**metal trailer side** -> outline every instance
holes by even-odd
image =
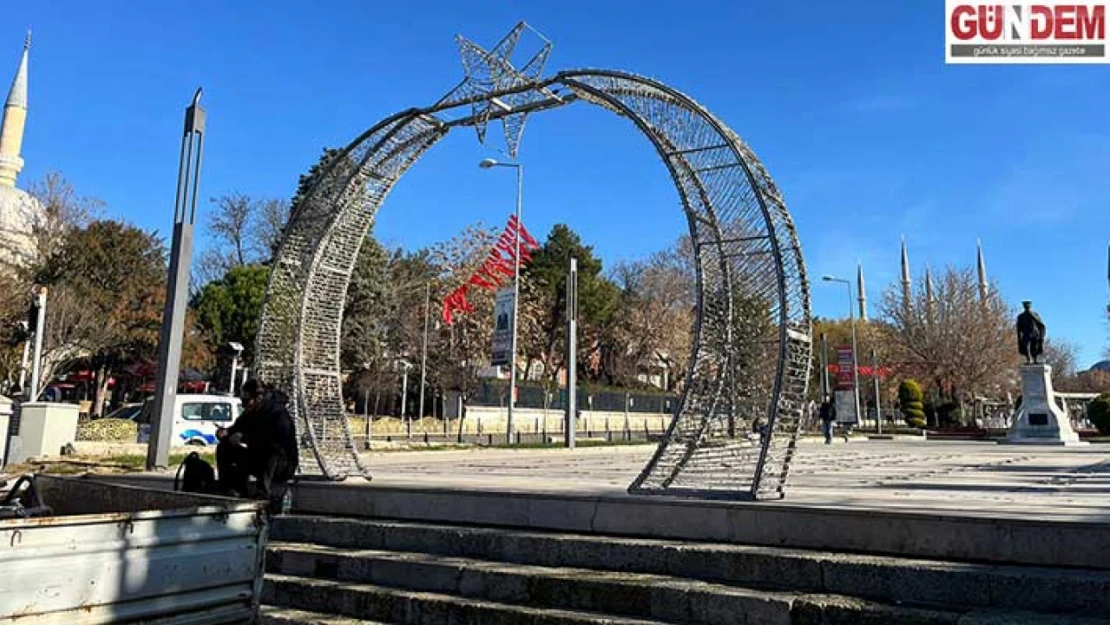
[[[98,482],[90,479],[38,476],[36,482],[44,502],[55,510],[54,516],[0,520],[0,625],[87,625],[130,622],[182,625],[253,623],[257,618],[264,566],[267,522],[263,503],[147,489]]]

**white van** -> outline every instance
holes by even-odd
[[[230,426],[243,410],[241,400],[237,397],[218,395],[190,394],[177,394],[173,414],[172,446],[191,445],[204,446],[217,444],[216,432],[218,428]],[[146,401],[139,419],[138,442],[145,443],[149,441],[153,408],[153,399]]]

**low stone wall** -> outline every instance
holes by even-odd
[[[671,415],[628,412],[626,426],[626,416],[624,412],[581,411],[575,431],[586,434],[603,435],[607,432],[624,432],[626,428],[633,432],[661,432],[669,426]],[[563,432],[564,415],[561,411],[530,408],[516,408],[513,414],[515,430],[524,434],[546,432],[553,435]],[[463,434],[493,434],[506,432],[506,408],[476,406],[467,408],[463,426]],[[396,417],[379,417],[374,420],[372,427],[373,437],[408,433],[407,423]],[[411,419],[411,431],[415,434],[443,434],[445,424],[442,419],[426,417],[422,419]],[[366,417],[353,415],[348,418],[354,436],[366,436]],[[447,432],[452,435],[459,433],[459,425],[457,419],[448,419]]]

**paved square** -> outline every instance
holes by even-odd
[[[997,517],[1110,522],[1110,445],[1066,448],[1007,446],[984,442],[855,441],[828,446],[808,441],[800,444],[784,505],[913,511]],[[621,495],[654,450],[652,445],[560,450],[475,449],[455,451],[373,452],[364,456],[373,475],[373,484],[492,490],[497,491]]]

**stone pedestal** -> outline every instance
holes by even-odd
[[[29,458],[60,455],[64,446],[75,441],[79,407],[73,404],[38,402],[28,402],[21,405],[19,447],[11,451],[10,463],[21,462]]]
[[[1022,385],[1022,402],[1011,424],[1005,444],[1058,445],[1085,445],[1073,429],[1067,411],[1057,403],[1051,379],[1051,367],[1044,364],[1023,365],[1020,370]]]

